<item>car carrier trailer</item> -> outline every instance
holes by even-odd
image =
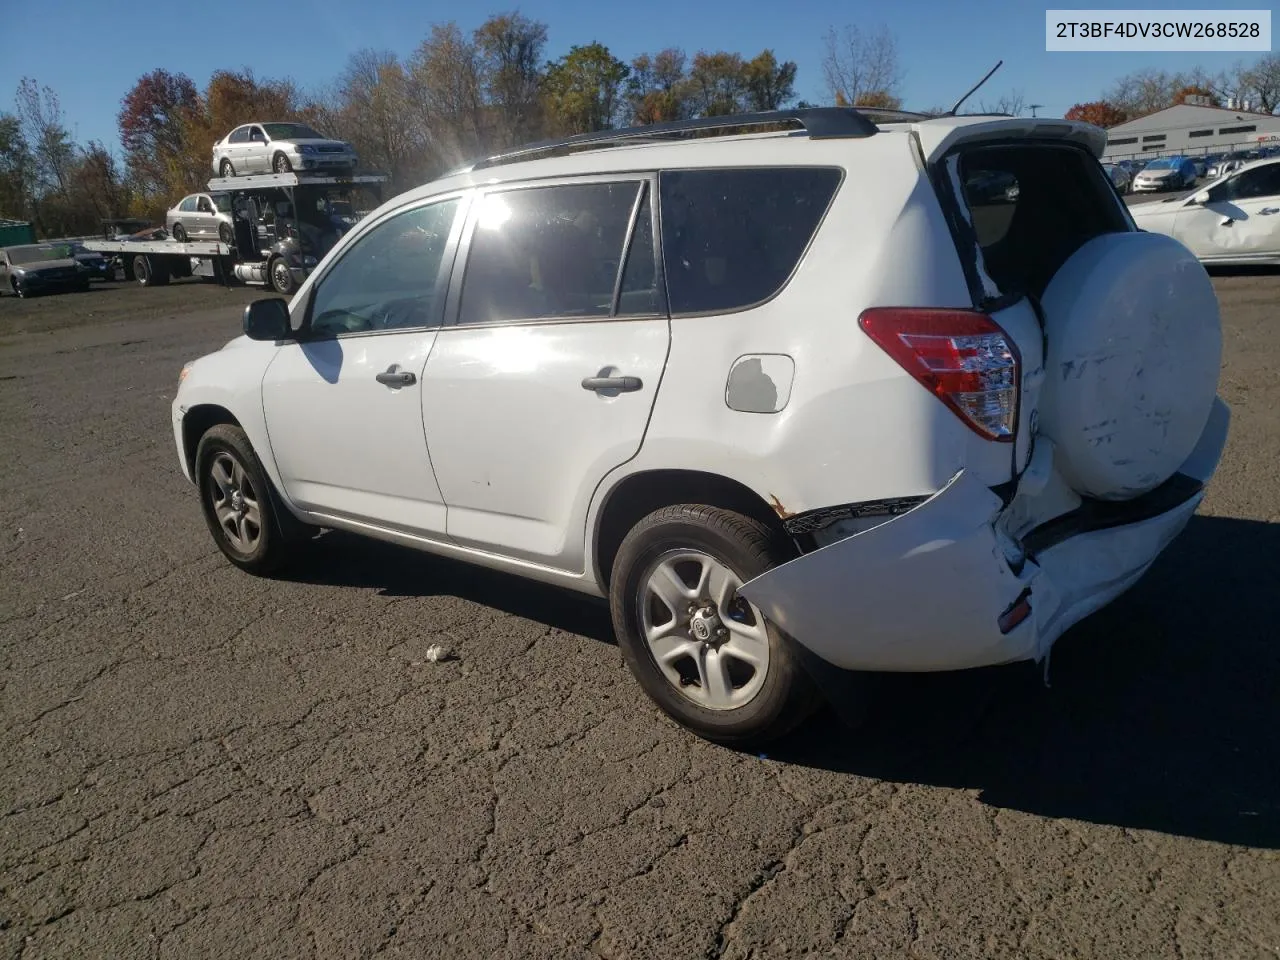
[[[235,281],[270,286],[282,295],[292,294],[333,244],[360,216],[353,203],[347,216],[332,212],[337,198],[367,193],[375,206],[381,203],[383,186],[389,178],[381,173],[332,176],[291,173],[211,178],[207,192],[230,195],[233,214],[233,242],[162,239],[104,239],[84,242],[86,249],[118,257],[126,278],[145,286],[161,286],[176,278],[204,276],[228,285]]]

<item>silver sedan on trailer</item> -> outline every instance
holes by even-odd
[[[307,172],[353,173],[359,159],[350,143],[325,137],[306,124],[294,122],[254,122],[237,127],[212,146],[212,168],[217,176],[228,177],[245,174]]]

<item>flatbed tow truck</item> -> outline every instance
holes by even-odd
[[[381,173],[332,176],[292,173],[251,175],[210,179],[208,193],[229,195],[233,204],[233,242],[156,239],[127,240],[117,237],[84,242],[86,249],[117,257],[127,278],[144,286],[163,286],[173,279],[201,275],[229,285],[234,281],[270,286],[283,296],[292,294],[342,233],[360,219],[352,197],[362,195],[372,199],[371,209],[382,202],[382,188],[389,178]],[[334,212],[335,204],[346,205],[347,215]]]

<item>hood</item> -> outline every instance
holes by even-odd
[[[1172,169],[1158,169],[1156,170],[1145,170],[1138,175],[1144,177],[1151,179],[1162,179],[1171,176],[1175,171]]]
[[[105,255],[103,253],[92,251],[85,251],[85,252],[74,254],[76,260],[81,262],[86,261],[92,262],[98,260],[105,259]]]
[[[67,258],[54,260],[44,260],[33,263],[12,265],[10,270],[21,270],[28,274],[59,270],[78,267],[78,262],[74,259]]]
[[[335,146],[347,149],[347,144],[343,141],[325,138],[282,138],[272,142],[280,142],[291,143],[300,146],[306,145],[315,146]]]
[[[225,350],[252,345],[255,341],[251,340],[247,335],[243,334],[225,343],[221,350]]]

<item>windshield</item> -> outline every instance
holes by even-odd
[[[212,199],[217,211],[224,213],[230,213],[232,210],[231,198],[229,194],[212,194]]]
[[[7,248],[9,261],[13,264],[29,264],[66,259],[72,256],[71,246],[63,243],[58,245],[38,245],[14,247]]]
[[[1161,159],[1150,162],[1147,167],[1148,170],[1169,169],[1173,168],[1175,166],[1175,162],[1170,159]]]
[[[271,140],[291,139],[325,139],[322,135],[305,124],[293,123],[267,123],[262,125]]]

